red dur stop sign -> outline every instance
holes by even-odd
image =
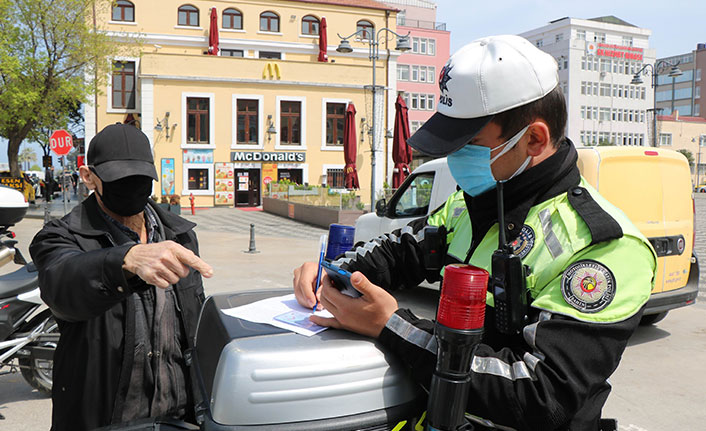
[[[62,129],[53,132],[49,140],[50,148],[55,154],[59,156],[63,156],[69,153],[73,147],[72,137],[68,132]]]

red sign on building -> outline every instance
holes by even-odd
[[[622,58],[629,60],[643,61],[643,49],[634,47],[599,43],[596,51],[596,55],[605,57]]]

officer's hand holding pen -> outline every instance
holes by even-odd
[[[316,292],[316,288],[315,284],[319,265],[315,262],[306,262],[294,270],[294,274],[293,285],[295,296],[299,304],[307,308],[313,308],[317,301],[320,297],[321,291]],[[323,272],[322,277],[322,281],[328,279],[327,275]]]

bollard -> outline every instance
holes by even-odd
[[[253,253],[258,253],[260,252],[256,250],[255,239],[255,226],[254,224],[250,224],[250,234],[249,249],[243,252],[248,253],[255,254]]]
[[[195,215],[194,195],[191,192],[189,199],[190,200],[191,212],[192,215]]]

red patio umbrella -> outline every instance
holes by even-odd
[[[215,7],[212,7],[210,17],[209,38],[209,42],[208,55],[217,55],[219,51],[219,41],[218,24],[217,11]]]
[[[356,168],[356,142],[355,119],[356,110],[353,103],[349,103],[345,114],[344,131],[344,141],[343,139],[345,167],[344,169],[345,177],[345,187],[349,189],[360,189]]]
[[[392,156],[394,164],[394,171],[392,181],[393,188],[399,188],[409,173],[409,164],[412,160],[412,154],[411,147],[407,146],[407,141],[410,136],[410,132],[408,120],[408,109],[400,94],[395,104],[395,112],[394,135],[393,141]]]
[[[328,62],[327,49],[327,25],[326,18],[322,16],[319,31],[319,47],[318,62]]]

